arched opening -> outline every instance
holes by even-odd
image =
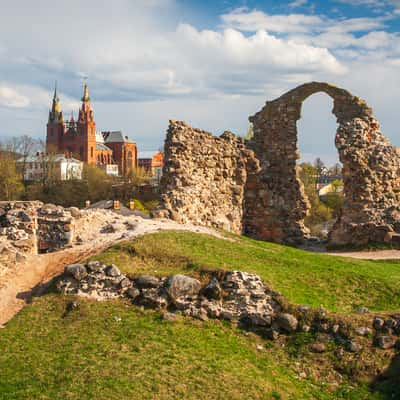
[[[304,191],[309,203],[307,214],[304,220],[304,224],[309,231],[314,243],[319,239],[326,240],[340,214],[343,203],[343,181],[341,172],[342,167],[339,161],[339,155],[335,145],[335,137],[338,126],[335,116],[332,112],[334,105],[333,99],[325,93],[317,92],[304,100],[301,106],[301,115],[297,123],[297,131],[298,149],[300,156],[297,162],[298,170],[298,175],[304,187]]]

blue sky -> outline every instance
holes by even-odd
[[[66,116],[78,110],[82,87],[82,77],[87,75],[98,129],[105,130],[122,129],[137,141],[140,150],[155,150],[162,145],[169,119],[181,119],[218,135],[228,129],[238,134],[244,134],[248,126],[248,117],[260,109],[267,100],[272,100],[295,86],[312,80],[327,81],[346,88],[363,98],[372,106],[385,134],[396,145],[400,145],[400,138],[397,118],[400,101],[400,0],[324,0],[261,1],[118,0],[111,2],[95,0],[59,2],[47,0],[21,0],[17,2],[3,2],[0,21],[0,137],[27,134],[43,138],[54,82],[58,79],[61,102]],[[331,112],[332,102],[326,95],[313,95],[304,103],[302,118],[299,122],[299,148],[304,159],[312,159],[319,155],[329,164],[335,161],[336,155],[333,140],[336,124]]]

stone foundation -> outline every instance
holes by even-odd
[[[0,202],[0,266],[5,267],[14,266],[18,261],[23,261],[26,256],[46,252],[51,252],[56,251],[72,243],[74,229],[73,218],[70,211],[61,207],[48,204],[44,205],[40,202],[29,202],[16,201],[12,202]]]
[[[241,232],[257,239],[293,244],[302,244],[309,233],[303,222],[310,207],[300,180],[297,164],[299,157],[297,138],[297,122],[301,115],[302,102],[314,93],[324,92],[334,99],[333,114],[337,117],[338,125],[335,141],[343,167],[344,193],[345,201],[341,215],[330,234],[330,242],[334,244],[364,244],[370,242],[383,242],[400,232],[400,154],[380,132],[379,125],[371,109],[364,101],[345,90],[326,83],[313,82],[301,86],[266,104],[263,109],[250,118],[254,128],[254,138],[247,143],[228,132],[217,138],[201,130],[191,128],[182,122],[171,121],[165,145],[166,161],[161,187],[162,212],[158,215],[169,216],[178,221],[215,226],[235,232]]]
[[[364,346],[374,346],[384,349],[396,348],[400,342],[400,315],[373,318],[370,314],[356,322],[360,326],[354,326],[352,322],[341,320],[338,315],[331,316],[322,308],[317,310],[307,306],[290,304],[282,294],[273,290],[264,283],[259,276],[241,271],[215,271],[208,276],[207,282],[203,283],[193,277],[185,275],[175,275],[167,277],[148,275],[128,276],[121,273],[117,266],[104,264],[98,261],[91,261],[85,265],[81,264],[72,264],[65,267],[64,273],[58,280],[56,287],[62,294],[73,295],[98,300],[104,300],[121,298],[129,299],[137,306],[161,310],[163,319],[173,321],[179,319],[182,315],[202,320],[217,319],[229,321],[266,338],[277,340],[281,337],[300,332],[313,332],[316,341],[310,344],[309,349],[313,352],[321,353],[329,350],[326,344],[335,342],[349,352],[356,353],[362,351]],[[79,302],[73,299],[67,306],[64,315],[79,308]],[[362,341],[361,336],[373,337]]]

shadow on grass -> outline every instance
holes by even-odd
[[[371,389],[372,389],[374,393],[379,393],[382,399],[387,400],[400,399],[400,355],[398,352],[393,358],[388,368],[376,377],[371,385]]]
[[[34,286],[34,287],[27,291],[19,292],[16,297],[19,299],[24,300],[26,304],[31,304],[33,300],[33,298],[43,296],[49,293],[57,293],[56,286],[57,280],[58,282],[59,277],[58,276],[53,278],[49,281],[48,282],[40,283]]]

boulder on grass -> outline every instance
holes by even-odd
[[[274,321],[278,328],[288,333],[292,333],[292,332],[296,331],[298,324],[296,317],[290,314],[286,313],[282,313]]]
[[[169,278],[166,284],[166,290],[168,294],[172,299],[176,299],[180,297],[186,297],[195,296],[199,293],[201,288],[201,284],[198,280],[185,275],[181,275],[177,274],[179,275],[174,275]]]
[[[70,276],[79,281],[86,277],[87,275],[87,271],[85,266],[81,264],[71,264],[67,266],[66,266],[64,270],[64,274],[67,276]]]

